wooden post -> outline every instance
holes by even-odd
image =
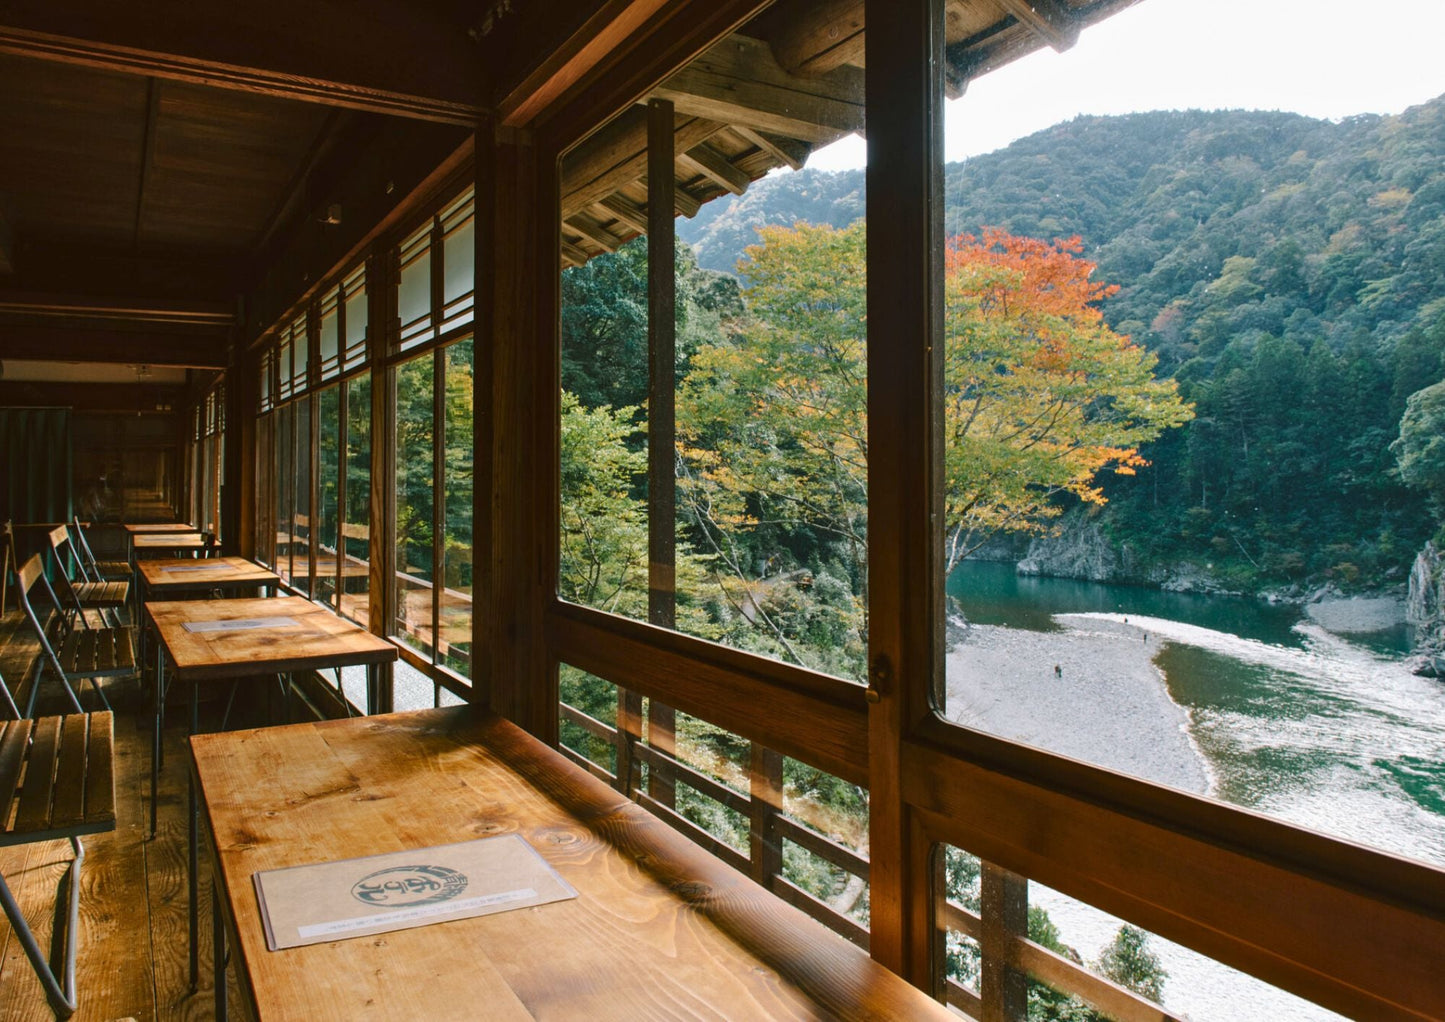
[[[783,808],[783,755],[754,742],[751,747],[750,782],[750,858],[752,879],[764,887],[771,889],[773,878],[782,872],[781,844],[773,824]]]
[[[615,753],[615,785],[620,792],[630,798],[637,786],[634,776],[638,763],[634,750],[637,743],[641,741],[642,727],[642,695],[624,687],[617,687],[618,699],[616,718]],[[650,770],[649,777],[656,773],[656,765]]]
[[[980,903],[981,931],[979,942],[981,957],[980,995],[983,1008],[981,1022],[1027,1022],[1027,975],[1013,967],[1016,941],[1027,936],[1027,879],[986,862],[981,864],[981,894]]]
[[[648,452],[649,538],[649,622],[662,628],[675,629],[676,583],[675,366],[676,362],[675,199],[675,117],[673,103],[661,99],[648,102],[648,320],[649,344]],[[675,755],[675,710],[654,700],[649,704],[649,743],[670,755]],[[671,809],[676,803],[674,772],[666,765],[656,765],[649,771],[648,792],[655,800]]]
[[[386,367],[385,356],[396,334],[392,273],[393,259],[385,247],[380,244],[366,264],[368,331],[368,359],[371,376],[371,415],[369,560],[368,625],[373,633],[386,636],[390,628],[394,580],[393,561],[395,509],[393,467],[394,436],[392,375]],[[378,669],[378,710],[389,710],[392,705],[392,665],[386,664]]]
[[[934,968],[936,855],[911,813],[903,793],[903,745],[930,716],[943,667],[942,471],[942,199],[941,188],[943,0],[866,0],[867,215],[868,394],[869,454],[869,715],[871,951],[874,958],[920,987],[937,992],[941,979]]]

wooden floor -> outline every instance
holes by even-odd
[[[86,851],[81,876],[80,925],[77,961],[77,1020],[212,1020],[209,878],[202,855],[200,989],[189,991],[187,974],[186,821],[186,756],[183,711],[168,716],[167,745],[158,803],[158,830],[154,840],[147,835],[149,799],[150,725],[134,682],[109,693],[116,704],[115,767],[117,830],[83,839]],[[64,840],[0,849],[0,868],[44,949],[49,948],[57,899],[71,852]],[[54,1018],[21,945],[0,913],[0,1021],[21,1022]],[[0,655],[0,672],[12,683],[22,651],[13,640]],[[15,615],[13,611],[0,621],[0,640],[11,637]],[[43,701],[42,713],[62,710]],[[231,1017],[241,1017],[233,996]],[[86,704],[89,709],[95,693],[86,691]],[[53,696],[55,682],[46,683]]]

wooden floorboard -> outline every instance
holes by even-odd
[[[105,686],[116,708],[115,735],[116,831],[84,838],[86,857],[81,874],[80,928],[77,961],[77,1022],[174,1022],[205,1022],[212,1019],[209,877],[202,854],[201,982],[197,991],[190,992],[187,973],[186,826],[186,753],[183,709],[170,715],[156,839],[148,837],[150,747],[149,716],[135,682]],[[49,950],[61,880],[71,856],[70,842],[61,840],[0,849],[0,866],[44,950]],[[54,1019],[39,983],[6,920],[0,914],[0,1021],[19,1022]],[[16,679],[28,653],[15,642],[13,611],[0,620],[0,639],[9,634],[12,640],[0,650],[0,669],[7,682]],[[59,689],[52,678],[44,684],[39,711],[61,712]],[[232,1018],[241,1018],[232,976]],[[94,694],[86,690],[84,703],[94,709]]]

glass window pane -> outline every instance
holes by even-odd
[[[365,627],[369,622],[371,431],[371,375],[363,373],[346,381],[347,397],[346,502],[338,552],[342,559],[340,611]]]
[[[339,350],[338,345],[338,317],[336,305],[333,304],[322,313],[320,321],[318,343],[319,357],[324,365],[337,359]]]
[[[430,249],[424,245],[415,254],[405,257],[401,267],[398,288],[398,314],[401,327],[402,346],[404,347],[429,335],[432,296],[431,291],[431,266]]]
[[[274,413],[258,417],[256,428],[256,441],[254,453],[254,469],[257,482],[256,509],[254,526],[255,556],[257,562],[268,567],[273,566],[275,559],[275,546],[272,489],[274,485],[273,464],[273,444],[272,425],[275,417]]]
[[[448,346],[445,350],[446,359],[444,427],[445,458],[443,467],[444,505],[443,584],[440,611],[440,640],[438,662],[466,677],[471,677],[473,564],[473,340],[469,338]]]
[[[274,507],[274,523],[276,550],[275,569],[282,579],[287,581],[291,580],[291,558],[292,536],[291,504],[294,487],[293,468],[294,464],[293,433],[294,406],[289,403],[280,407],[273,415],[275,426],[273,453]]]
[[[347,368],[357,364],[357,357],[364,355],[368,324],[368,308],[364,276],[348,283],[345,301],[345,347],[347,354]]]
[[[474,291],[475,230],[475,218],[468,218],[463,225],[451,231],[446,237],[444,243],[444,302],[449,305],[457,298]]]
[[[340,478],[339,452],[340,434],[340,415],[339,386],[331,386],[320,392],[316,397],[318,424],[318,469],[317,492],[318,521],[315,538],[317,545],[317,577],[314,596],[332,606],[336,606],[336,582],[338,566],[338,490]]]
[[[299,392],[307,387],[309,383],[309,353],[306,323],[304,318],[293,324],[293,381],[295,390]]]
[[[433,537],[434,483],[434,354],[430,353],[396,367],[396,579],[397,605],[394,610],[393,634],[430,658],[434,645],[433,583],[435,579]]]
[[[311,398],[305,397],[294,402],[295,414],[295,489],[293,495],[292,561],[293,584],[305,595],[311,593],[310,556],[314,528],[311,517]]]

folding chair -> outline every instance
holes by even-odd
[[[69,590],[79,618],[86,627],[90,627],[85,618],[85,610],[97,610],[105,622],[105,612],[109,610],[112,616],[111,625],[122,625],[117,611],[128,604],[130,596],[130,583],[126,581],[106,581],[89,577],[82,561],[71,546],[68,530],[62,525],[50,530],[49,539],[59,574]],[[67,560],[74,560],[79,576],[79,581],[71,579],[66,566]]]
[[[0,873],[0,903],[58,1019],[68,1019],[76,1009],[75,976],[81,867],[85,855],[80,836],[114,830],[113,720],[110,711],[51,716],[32,721],[20,717],[9,689],[0,677],[0,694],[13,719],[0,722],[0,847],[65,838],[71,842],[73,857],[65,875],[67,911],[63,921],[58,919],[52,941],[63,944],[62,973],[58,978],[4,878]]]
[[[128,561],[103,561],[97,560],[86,538],[77,514],[73,519],[73,546],[88,567],[88,573],[91,578],[101,581],[130,581],[132,577],[132,569]]]
[[[41,647],[41,657],[24,716],[31,717],[44,672],[47,667],[58,676],[69,695],[74,708],[80,713],[80,702],[73,683],[89,680],[106,710],[112,708],[98,682],[101,677],[134,677],[137,672],[131,628],[79,628],[70,624],[49,582],[44,575],[39,554],[31,557],[18,573],[17,591],[22,609]],[[43,586],[60,621],[56,644],[51,641],[30,600],[30,592],[38,583]]]

